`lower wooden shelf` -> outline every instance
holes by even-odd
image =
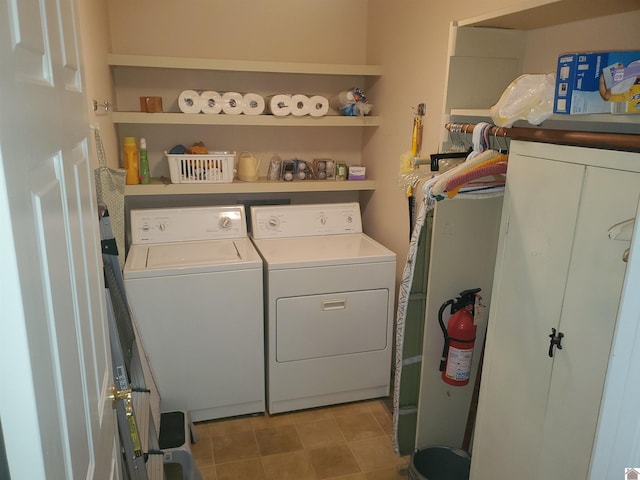
[[[334,192],[339,191],[366,191],[375,190],[376,182],[372,180],[342,181],[328,180],[324,181],[312,180],[286,182],[282,181],[268,181],[263,178],[255,182],[248,182],[236,181],[229,183],[165,184],[157,178],[153,178],[150,184],[142,185],[125,185],[125,196],[168,195],[207,194],[252,193]]]

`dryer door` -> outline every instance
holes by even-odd
[[[276,302],[276,361],[280,363],[308,359],[383,350],[387,347],[389,290],[385,289],[371,290],[281,298]]]

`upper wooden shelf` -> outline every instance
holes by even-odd
[[[330,115],[319,117],[306,116],[302,117],[291,116],[257,115],[201,114],[167,113],[117,112],[112,112],[112,122],[119,124],[196,125],[220,125],[243,126],[266,126],[289,127],[294,126],[323,127],[371,127],[380,126],[382,122],[381,116],[352,116]]]
[[[601,114],[571,115],[563,115],[555,114],[542,122],[540,127],[548,129],[572,130],[590,132],[640,134],[640,114],[621,115]],[[490,109],[452,109],[446,118],[446,122],[463,123],[492,122]],[[538,128],[524,120],[517,120],[514,125],[518,127],[529,128]]]
[[[569,122],[602,122],[622,124],[640,124],[640,115],[636,114],[620,115],[604,114],[590,114],[580,115],[576,114],[572,115],[556,114],[552,115],[549,120]],[[451,109],[450,116],[464,117],[491,118],[491,113],[490,109]]]
[[[617,14],[640,9],[640,2],[636,0],[611,0],[603,2],[579,0],[531,0],[527,2],[520,3],[483,15],[456,22],[458,26],[472,26],[491,27],[524,30],[530,30],[610,15]]]
[[[254,72],[271,73],[312,74],[358,76],[382,76],[382,67],[377,65],[322,64],[308,63],[276,62],[194,58],[147,56],[137,55],[107,54],[107,63],[112,66],[183,69]]]

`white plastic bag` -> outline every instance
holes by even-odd
[[[530,124],[538,125],[553,114],[553,108],[555,85],[555,72],[546,74],[524,74],[515,79],[506,89],[499,100],[491,109],[491,116],[494,123],[501,127],[511,127],[516,120],[527,120]]]

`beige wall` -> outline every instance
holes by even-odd
[[[373,196],[365,195],[365,230],[398,254],[398,275],[402,270],[407,252],[409,231],[406,196],[398,181],[401,154],[409,150],[413,109],[420,101],[427,105],[423,149],[424,154],[436,151],[443,136],[442,115],[449,26],[452,20],[469,18],[519,3],[512,0],[458,0],[454,2],[415,0],[324,0],[320,1],[298,0],[193,0],[160,2],[149,0],[108,0],[108,14],[99,14],[111,27],[107,34],[101,31],[104,25],[87,35],[111,36],[114,53],[328,63],[370,63],[383,65],[384,76],[365,85],[377,113],[385,119],[382,127],[363,130],[361,152],[352,151],[350,138],[357,133],[322,129],[297,133],[281,141],[282,131],[255,128],[244,130],[217,127],[215,136],[230,143],[218,146],[225,148],[258,150],[264,158],[281,147],[286,155],[306,152],[317,153],[331,140],[335,146],[330,153],[352,159],[361,156],[370,177],[376,179],[378,187]],[[578,22],[563,27],[543,29],[530,33],[524,67],[527,72],[553,71],[558,53],[573,49],[640,48],[639,11],[592,22]],[[184,133],[173,127],[159,129],[158,136],[177,140]],[[96,62],[101,61],[107,40],[91,46],[83,34],[83,41],[97,51]],[[214,135],[212,129],[195,129],[197,135]],[[105,0],[98,2],[104,10]]]
[[[90,122],[99,127],[101,134],[108,164],[114,168],[118,163],[118,148],[115,128],[108,113],[102,107],[94,112],[92,105],[94,99],[103,105],[106,100],[113,105],[115,99],[110,71],[105,57],[110,51],[110,27],[108,19],[108,13],[107,0],[78,1],[79,32],[81,40],[84,71]],[[90,151],[95,167],[98,163],[95,147]]]
[[[109,0],[109,6],[114,53],[252,60],[330,63],[365,63],[367,0],[269,0],[182,0],[178,1],[136,0]]]

